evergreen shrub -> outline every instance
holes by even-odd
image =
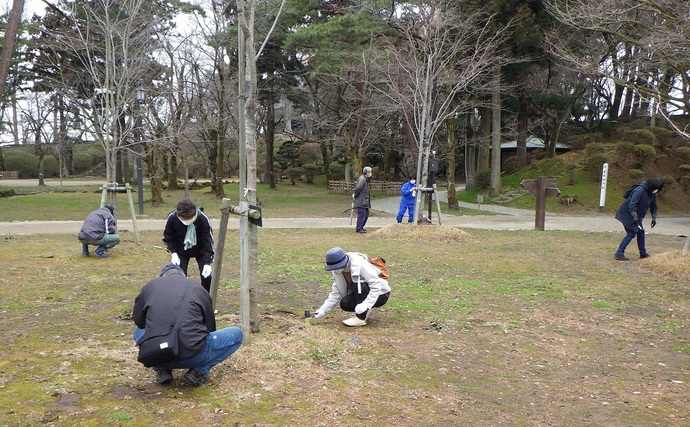
[[[646,174],[643,170],[639,169],[631,169],[629,170],[628,171],[628,176],[634,180],[638,181],[644,178]]]
[[[74,173],[78,175],[84,173],[90,169],[94,164],[93,157],[89,153],[85,152],[82,152],[73,154],[73,163]]]
[[[647,129],[627,129],[624,131],[619,133],[620,139],[629,141],[636,145],[641,144],[645,144],[651,146],[657,144],[657,139],[654,133]]]
[[[618,156],[618,164],[622,163],[633,155],[634,148],[634,144],[630,141],[624,140],[625,141],[620,141],[616,143],[614,149]]]
[[[640,167],[647,163],[649,161],[656,157],[656,150],[651,145],[643,144],[636,144],[633,150],[633,154],[638,163]]]
[[[329,179],[332,180],[344,180],[345,178],[345,166],[340,163],[335,162],[329,164]]]
[[[476,174],[475,179],[476,188],[479,189],[486,189],[490,188],[491,184],[491,172],[489,171],[483,171]]]
[[[19,178],[25,179],[26,178],[38,178],[38,159],[33,155],[25,152],[12,150],[7,152],[4,156],[4,162],[5,170],[10,171],[17,171]]]
[[[682,158],[686,160],[690,160],[690,147],[686,146],[684,146],[676,149],[676,153]]]

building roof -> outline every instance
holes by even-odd
[[[529,135],[526,140],[526,149],[544,149],[545,145],[544,141],[540,138],[533,135]],[[501,143],[501,149],[515,150],[517,147],[517,140]],[[569,150],[570,148],[566,145],[557,142],[556,147],[557,150]]]

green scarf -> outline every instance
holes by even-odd
[[[190,225],[187,225],[187,229],[185,237],[183,244],[184,244],[184,250],[187,250],[197,245],[197,241],[196,228],[194,222],[198,215],[198,211],[192,219]]]

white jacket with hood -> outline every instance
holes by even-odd
[[[391,291],[388,281],[379,277],[380,272],[378,268],[369,263],[366,255],[355,252],[347,252],[350,262],[350,273],[352,280],[357,286],[357,292],[361,293],[361,285],[363,282],[368,284],[370,291],[363,303],[367,310],[372,308],[380,295],[387,293]],[[323,304],[318,310],[327,313],[348,293],[348,286],[342,272],[332,272],[333,278],[332,290]]]

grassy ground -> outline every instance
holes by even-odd
[[[153,384],[154,374],[137,363],[129,314],[136,293],[168,260],[157,231],[143,233],[141,245],[127,234],[109,259],[83,258],[72,235],[9,236],[1,241],[0,303],[0,426],[351,426],[492,426],[639,425],[686,426],[690,421],[690,290],[690,270],[675,276],[660,274],[656,261],[677,256],[685,238],[655,235],[648,240],[651,259],[615,263],[610,255],[622,236],[608,233],[471,231],[395,225],[362,236],[340,229],[260,230],[257,286],[261,328],[232,358],[212,370],[210,385],[192,389],[176,371],[176,380],[169,388]],[[331,287],[323,266],[323,252],[335,245],[387,258],[391,274],[392,297],[366,328],[350,329],[340,323],[347,316],[337,309],[321,320],[303,319],[304,310],[318,307]],[[237,232],[229,232],[217,302],[219,327],[239,324]]]

